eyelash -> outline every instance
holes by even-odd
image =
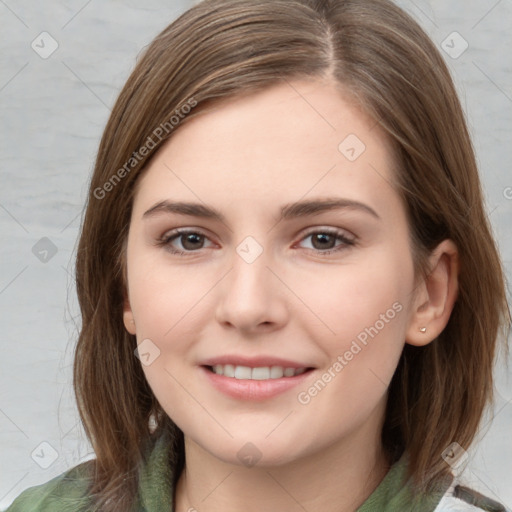
[[[171,248],[170,243],[174,240],[182,236],[192,234],[199,235],[206,238],[208,237],[199,231],[193,230],[186,230],[178,229],[168,234],[164,234],[155,244],[159,247],[165,247],[172,254],[182,257],[186,257],[198,252],[200,249],[196,250],[182,251]],[[333,253],[339,252],[355,245],[356,241],[347,237],[340,231],[333,229],[320,229],[322,230],[311,231],[304,236],[301,241],[315,234],[325,234],[333,237],[343,243],[336,248],[323,251],[316,249],[307,249],[323,256]]]

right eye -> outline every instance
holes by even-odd
[[[185,230],[179,229],[164,234],[158,241],[157,245],[165,247],[172,254],[176,254],[182,256],[186,256],[187,254],[191,254],[203,248],[202,246],[207,238],[205,234],[192,230]],[[174,241],[179,241],[181,248],[176,249],[173,245]]]

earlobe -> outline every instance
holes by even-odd
[[[406,335],[406,342],[412,345],[423,346],[428,344],[439,336],[448,323],[458,294],[458,277],[459,267],[458,252],[455,244],[448,239],[440,243],[432,253],[430,257],[430,265],[431,271],[421,284],[421,293],[417,293],[417,298]]]
[[[125,293],[125,297],[123,307],[123,322],[126,329],[130,334],[135,335],[136,333],[136,328],[130,303],[128,298]]]

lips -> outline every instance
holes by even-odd
[[[250,358],[241,356],[224,356],[203,361],[200,367],[208,382],[224,394],[236,399],[261,401],[272,397],[291,389],[307,378],[314,368],[303,363],[279,358],[262,356]]]

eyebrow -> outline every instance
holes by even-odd
[[[305,200],[287,204],[282,207],[279,220],[286,220],[314,215],[327,211],[343,209],[357,210],[368,213],[377,219],[381,219],[377,212],[369,206],[358,201],[342,198],[323,198],[314,200]],[[172,213],[216,220],[225,223],[225,217],[218,210],[200,203],[178,202],[172,202],[167,200],[163,200],[153,206],[142,215],[144,220],[163,213]]]

